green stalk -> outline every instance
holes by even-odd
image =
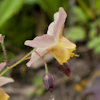
[[[17,62],[14,64],[6,68],[0,75],[1,76],[11,69],[19,64],[25,60],[25,58],[32,54],[36,49],[35,47],[31,52],[30,52]]]
[[[6,63],[7,63],[7,67],[8,65],[8,61],[6,52],[4,44],[4,42],[1,43],[1,44],[4,55]]]
[[[45,65],[45,72],[47,75],[48,71],[48,68],[46,63],[44,63]]]
[[[46,63],[44,59],[39,53],[35,51],[35,53],[37,53],[39,57],[43,60],[45,67],[45,72],[47,75],[48,71],[48,68]]]

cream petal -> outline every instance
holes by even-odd
[[[43,57],[47,53],[47,50],[42,48],[38,48],[36,50],[37,53],[34,52],[32,53],[30,61],[26,64],[27,66],[30,67],[34,62],[40,58],[40,56]],[[37,53],[39,53],[37,54]],[[41,55],[39,56],[39,55]],[[39,55],[38,54],[39,54]]]
[[[0,86],[4,85],[8,83],[14,82],[15,81],[11,78],[5,77],[1,76],[3,77],[0,77]]]
[[[54,59],[55,57],[57,61],[62,65],[64,64],[62,63],[68,62],[66,61],[70,58],[70,54],[69,50],[63,47],[60,47],[56,46],[50,50],[50,52],[54,57]]]
[[[47,34],[55,37],[58,42],[60,35],[62,35],[62,34],[61,30],[65,22],[67,15],[63,8],[61,6],[59,9],[59,12],[55,13],[54,16],[54,21],[49,25],[48,29]]]
[[[44,36],[39,36],[33,39],[34,40],[29,40],[25,41],[25,45],[38,48],[47,48],[54,45],[55,41],[54,42],[54,37],[49,35],[42,35]]]
[[[62,36],[60,39],[60,44],[64,46],[65,46],[66,49],[74,49],[75,50],[76,49],[76,45],[70,41],[66,38]]]
[[[0,62],[0,71],[6,66],[6,62],[2,62],[1,64]]]

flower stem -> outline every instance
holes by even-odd
[[[11,69],[19,64],[24,61],[26,57],[27,57],[31,54],[37,49],[35,48],[30,52],[17,62],[14,64],[6,68],[0,75],[1,76]]]
[[[3,41],[1,44],[4,55],[6,63],[7,63],[7,67],[8,65],[8,60],[5,48],[4,43]]]
[[[35,51],[35,53],[37,53],[40,58],[42,58],[43,61],[45,66],[45,73],[48,73],[48,68],[46,63],[44,59],[39,53]]]
[[[48,71],[48,68],[46,63],[44,63],[45,65],[45,72],[47,75]]]

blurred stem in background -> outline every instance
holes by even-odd
[[[90,8],[93,12],[95,8],[94,5],[94,0],[89,0],[90,6]]]
[[[93,19],[95,18],[95,16],[91,9],[88,7],[87,6],[83,1],[84,0],[76,0],[81,7],[86,11],[88,16]]]
[[[69,26],[73,26],[75,23],[74,17],[73,8],[75,5],[75,0],[69,0],[67,4],[69,10],[68,11],[68,24]]]

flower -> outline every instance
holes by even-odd
[[[6,84],[11,82],[15,82],[14,81],[12,78],[4,77],[0,77],[0,87]],[[8,100],[9,97],[8,94],[7,94],[0,88],[0,100]]]
[[[6,66],[6,62],[2,62],[1,64],[0,62],[0,71]]]
[[[32,47],[36,47],[37,48],[36,50],[39,54],[39,55],[43,57],[45,54],[50,53],[54,56],[61,65],[63,65],[63,63],[67,62],[68,59],[73,56],[73,53],[71,53],[75,50],[76,46],[75,44],[71,42],[63,36],[62,37],[62,32],[64,25],[65,20],[67,16],[67,15],[63,8],[61,7],[60,7],[58,12],[54,14],[54,21],[49,25],[48,29],[47,34],[43,35],[44,36],[39,36],[33,39],[34,40],[29,40],[25,41],[25,45]],[[28,68],[29,67],[40,57],[34,52],[33,52],[30,60],[27,64]]]
[[[51,92],[53,91],[54,85],[54,78],[50,73],[46,73],[45,75],[44,73],[43,80],[44,85],[46,88],[47,89]]]

